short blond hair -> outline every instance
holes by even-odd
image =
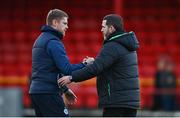
[[[67,17],[68,19],[68,17],[67,13],[61,10],[57,9],[53,9],[49,11],[47,15],[46,22],[47,25],[52,25],[52,21],[55,19],[58,19],[56,20],[63,18],[63,17]]]

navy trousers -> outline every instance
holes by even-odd
[[[66,107],[65,106],[63,99],[59,94],[30,94],[30,97],[32,102],[33,108],[34,106],[36,116],[43,117],[69,117],[68,111]]]

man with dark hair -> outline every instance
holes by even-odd
[[[36,40],[33,46],[32,51],[32,78],[30,86],[30,91],[29,89],[30,96],[33,106],[35,109],[36,116],[68,116],[68,111],[65,106],[63,99],[61,96],[64,92],[64,94],[66,98],[70,105],[76,101],[76,97],[74,93],[69,89],[65,86],[61,87],[62,86],[58,86],[57,79],[62,76],[64,75],[68,75],[72,74],[72,71],[77,70],[83,68],[87,64],[91,63],[93,60],[93,58],[85,58],[83,62],[79,64],[75,64],[71,65],[67,56],[66,53],[62,40],[63,36],[65,36],[65,33],[68,28],[68,16],[64,11],[56,9],[52,9],[54,10],[50,10],[47,16],[46,23],[48,25],[44,25],[41,30],[42,33],[40,35]]]
[[[113,25],[114,28],[118,31],[124,32],[123,22],[123,18],[122,20],[121,16],[117,15],[113,14],[115,15],[109,14],[111,15],[107,15],[102,19],[105,20],[106,20],[106,25],[108,26]]]
[[[140,100],[139,95],[140,94],[139,87],[138,63],[136,50],[140,46],[135,35],[133,32],[126,32],[124,31],[122,18],[120,16],[113,14],[105,16],[102,22],[102,27],[101,31],[102,31],[104,37],[104,41],[103,46],[100,52],[93,63],[93,64],[87,66],[81,70],[73,71],[71,76],[65,76],[59,79],[57,82],[63,86],[72,82],[79,82],[87,80],[97,75],[97,90],[99,98],[99,106],[103,108],[103,116],[136,116],[137,110],[139,107]]]

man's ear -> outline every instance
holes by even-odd
[[[110,33],[112,33],[116,31],[116,28],[115,30],[114,26],[111,25],[109,29],[110,29]]]
[[[52,26],[55,27],[56,27],[58,22],[56,21],[58,20],[54,19],[52,21]]]

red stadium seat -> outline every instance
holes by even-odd
[[[8,31],[2,31],[4,32],[0,32],[0,40],[1,44],[6,43],[4,44],[8,43],[12,43],[14,39],[13,40],[12,32]]]
[[[141,88],[140,92],[141,90],[141,99],[142,103],[141,101],[141,106],[142,108],[146,108],[151,109],[153,107],[154,99],[153,101],[154,94],[154,90],[155,90],[153,86],[149,87],[147,87]]]
[[[92,86],[88,87],[88,86],[84,89],[86,92],[86,96],[85,94],[86,98],[86,107],[89,108],[99,108],[97,107],[98,103],[98,99],[96,87],[90,87]]]

